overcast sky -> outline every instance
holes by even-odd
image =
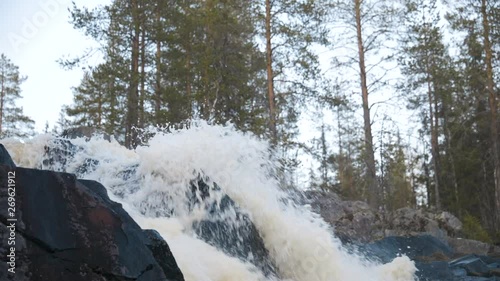
[[[69,22],[69,15],[68,8],[71,4],[71,0],[0,0],[0,53],[4,53],[14,64],[18,66],[21,74],[28,77],[27,81],[21,86],[23,99],[19,103],[24,109],[24,113],[35,120],[37,131],[42,131],[47,120],[53,126],[58,117],[62,105],[72,103],[71,87],[77,86],[82,76],[82,70],[78,69],[70,71],[63,70],[56,61],[64,56],[82,54],[84,50],[92,45],[93,41],[84,37],[80,31],[74,30]],[[77,5],[91,7],[101,3],[107,3],[107,0],[74,0]]]

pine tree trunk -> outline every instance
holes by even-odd
[[[161,44],[160,35],[161,31],[160,14],[159,3],[157,3],[156,18],[157,29],[156,40],[156,53],[155,60],[156,66],[155,89],[155,121],[157,125],[158,125],[163,123],[161,119],[160,113],[161,107],[161,54]]]
[[[138,5],[137,0],[131,0],[132,21],[134,26],[132,43],[131,62],[131,71],[130,78],[131,76],[129,91],[128,93],[126,119],[126,128],[125,147],[132,148],[135,144],[137,132],[134,128],[137,124],[138,118],[138,93],[139,75],[138,71],[139,65],[139,48],[140,26],[138,18]]]
[[[1,82],[0,80],[1,87],[0,98],[0,136],[2,135],[3,131],[3,122],[4,108],[5,90],[5,75],[2,69],[2,73],[0,73],[1,77],[0,75]],[[3,67],[2,65],[1,67]]]
[[[145,120],[145,116],[144,103],[146,98],[145,83],[146,75],[145,71],[146,59],[145,37],[146,37],[145,27],[143,26],[141,33],[141,61],[140,84],[140,97],[138,113],[139,113],[138,119],[139,118],[138,124],[140,128],[144,128]]]
[[[266,42],[267,78],[268,93],[269,119],[269,127],[271,135],[271,140],[272,144],[276,145],[277,143],[276,111],[275,99],[274,86],[274,77],[272,64],[273,60],[272,54],[271,35],[271,0],[266,0],[265,4],[266,6],[265,28],[266,34]]]
[[[362,102],[364,121],[365,149],[365,157],[364,155],[367,170],[368,192],[368,201],[371,206],[377,209],[380,203],[378,193],[379,195],[376,173],[376,168],[374,154],[373,139],[371,127],[370,113],[368,97],[368,90],[365,60],[365,52],[363,42],[361,20],[361,0],[355,0],[355,12],[357,35],[357,39],[359,60],[360,78],[361,82]]]
[[[447,144],[448,151],[451,167],[451,178],[454,189],[454,196],[457,213],[460,217],[462,214],[462,208],[460,208],[459,192],[458,187],[457,177],[456,173],[455,160],[454,154],[452,150],[450,142],[451,142],[451,133],[447,125],[448,124],[447,117],[446,118],[447,113],[445,113],[445,120],[444,124],[446,132]]]
[[[185,63],[186,69],[186,73],[185,77],[186,81],[186,97],[188,109],[188,118],[193,118],[194,113],[193,112],[193,108],[195,104],[195,100],[192,96],[192,88],[191,73],[192,69],[191,65],[192,55],[192,44],[191,39],[192,35],[189,31],[187,35],[188,40],[186,46],[186,59]],[[186,13],[189,13],[189,9],[188,12]]]
[[[436,208],[439,210],[441,209],[440,188],[440,180],[439,152],[438,143],[437,120],[435,104],[433,92],[432,87],[432,83],[430,80],[430,76],[431,75],[427,74],[427,84],[428,88],[427,91],[429,107],[429,112],[431,136],[431,147],[432,161],[434,169],[434,199]],[[427,71],[430,72],[430,67],[427,63]]]
[[[491,152],[494,162],[494,172],[495,192],[494,194],[495,198],[496,216],[495,220],[497,229],[500,229],[500,163],[498,147],[499,146],[498,131],[497,102],[498,102],[494,87],[492,60],[492,49],[490,39],[490,25],[487,12],[487,0],[482,0],[481,9],[483,28],[484,45],[487,81],[487,88],[489,96],[489,102],[491,122]]]

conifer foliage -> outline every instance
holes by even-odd
[[[233,123],[239,130],[250,131],[269,142],[283,164],[279,177],[284,185],[297,185],[298,172],[303,171],[309,179],[308,187],[334,191],[349,199],[367,201],[375,209],[392,210],[409,206],[450,211],[462,218],[467,218],[481,225],[493,241],[500,241],[500,130],[498,78],[500,74],[500,2],[488,0],[401,0],[283,0],[241,1],[215,0],[113,0],[110,4],[92,9],[74,6],[70,9],[72,25],[100,44],[101,64],[86,66],[85,56],[61,62],[64,67],[84,66],[86,71],[79,85],[73,88],[74,103],[66,107],[62,116],[59,126],[82,125],[98,127],[132,149],[140,143],[136,129],[159,125],[173,129],[189,126],[189,119],[203,119],[215,124]],[[2,89],[2,113],[1,132],[12,132],[20,124],[31,124],[12,103],[19,97],[18,85],[24,80],[2,56],[2,83],[12,83]],[[315,116],[311,128],[299,128],[299,124],[307,114]],[[300,132],[316,136],[313,140],[299,141]],[[400,120],[401,111],[409,112],[410,120]],[[304,154],[312,161],[309,167],[303,164]]]
[[[21,75],[17,66],[10,61],[4,54],[0,54],[0,137],[25,137],[34,133],[33,129],[34,121],[23,113],[23,108],[15,104],[21,97],[22,99],[20,85],[28,78],[21,76]]]

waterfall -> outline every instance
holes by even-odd
[[[119,202],[141,227],[157,230],[168,243],[187,281],[263,280],[332,281],[358,280],[369,281],[414,281],[416,268],[406,256],[399,257],[387,264],[377,264],[362,256],[350,253],[344,248],[329,226],[306,206],[295,204],[288,194],[280,188],[277,180],[272,175],[278,164],[270,156],[268,144],[251,135],[242,133],[229,126],[214,126],[198,121],[188,129],[167,133],[158,133],[145,144],[133,150],[128,150],[116,142],[97,137],[90,140],[80,139],[66,140],[47,135],[40,135],[24,142],[11,139],[0,140],[8,150],[16,164],[21,167],[57,170],[76,174],[80,177],[99,181],[106,187],[112,200]]]

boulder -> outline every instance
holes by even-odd
[[[361,246],[360,250],[370,256],[377,257],[379,261],[386,263],[391,261],[398,256],[405,255],[414,260],[430,261],[441,260],[446,260],[453,256],[453,250],[447,245],[443,243],[438,239],[430,235],[420,235],[418,236],[412,236],[408,237],[396,236],[387,237],[372,243]]]
[[[80,126],[78,127],[70,128],[63,131],[61,135],[61,137],[69,139],[82,138],[86,138],[87,140],[91,138],[96,135],[102,135],[104,139],[110,141],[110,136],[101,130],[91,127],[84,126]]]
[[[307,191],[306,195],[313,210],[321,215],[324,220],[332,226],[336,235],[344,242],[360,242],[364,243],[380,239],[384,237],[383,226],[384,226],[382,217],[371,209],[366,202],[358,201],[343,201],[335,194],[331,192]]]
[[[15,212],[8,213],[7,208],[0,208],[0,237],[4,242],[9,237],[15,237],[15,247],[14,251],[6,246],[0,247],[0,280],[56,281],[61,280],[83,281],[88,280],[140,281],[155,280],[184,280],[181,272],[165,241],[142,230],[124,210],[121,205],[110,200],[104,187],[97,182],[84,180],[77,180],[74,175],[56,172],[12,167],[0,165],[0,206],[7,206],[8,198],[7,188],[8,172],[15,172]],[[8,264],[12,259],[7,256],[11,251],[15,253],[14,264]],[[15,265],[15,274],[6,270]],[[1,159],[8,158],[4,153]],[[161,249],[162,255],[157,252]]]
[[[500,254],[499,248],[493,245],[479,241],[467,239],[459,238],[448,238],[449,245],[453,248],[456,253],[465,255],[472,254],[481,255],[496,254]]]
[[[0,165],[4,165],[13,168],[14,170],[16,166],[9,154],[5,147],[1,144],[0,145]]]
[[[449,262],[450,267],[457,273],[464,273],[468,276],[482,277],[493,278],[500,277],[500,259],[495,259],[484,256],[474,255],[467,255]]]
[[[387,224],[386,235],[411,236],[423,234],[429,234],[441,240],[442,242],[446,243],[447,234],[445,230],[441,229],[438,222],[432,219],[434,216],[422,210],[417,210],[410,208],[401,208],[390,214]]]
[[[415,236],[425,234],[431,235],[439,239],[446,244],[448,237],[456,237],[460,235],[462,227],[461,221],[449,212],[441,212],[437,214],[432,212],[419,209],[403,208],[390,212],[374,211],[367,203],[360,201],[342,201],[339,196],[332,192],[312,191],[306,191],[307,203],[310,204],[313,210],[322,216],[322,218],[334,228],[335,234],[345,242],[360,242],[365,243],[374,241],[384,237],[397,236]]]
[[[435,216],[436,221],[438,222],[440,227],[446,231],[448,236],[453,237],[454,237],[460,234],[462,230],[463,226],[462,222],[455,216],[449,212],[443,211]]]
[[[419,235],[421,236],[401,237],[387,237],[373,243],[359,246],[357,250],[371,257],[375,257],[378,262],[386,263],[401,255],[405,255],[414,260],[417,268],[417,277],[422,281],[495,281],[500,280],[500,258],[476,255],[468,255],[455,259],[451,259],[451,257],[457,255],[452,248],[445,244],[440,240],[430,235]]]
[[[191,186],[190,203],[194,206],[206,208],[207,212],[206,217],[193,223],[193,230],[201,239],[230,255],[251,263],[261,270],[267,276],[272,275],[276,275],[276,269],[269,255],[268,251],[265,247],[264,242],[257,229],[248,215],[239,208],[236,203],[227,194],[215,194],[221,190],[215,182],[211,188],[201,176],[196,180],[191,181]],[[220,197],[219,202],[212,197]]]

